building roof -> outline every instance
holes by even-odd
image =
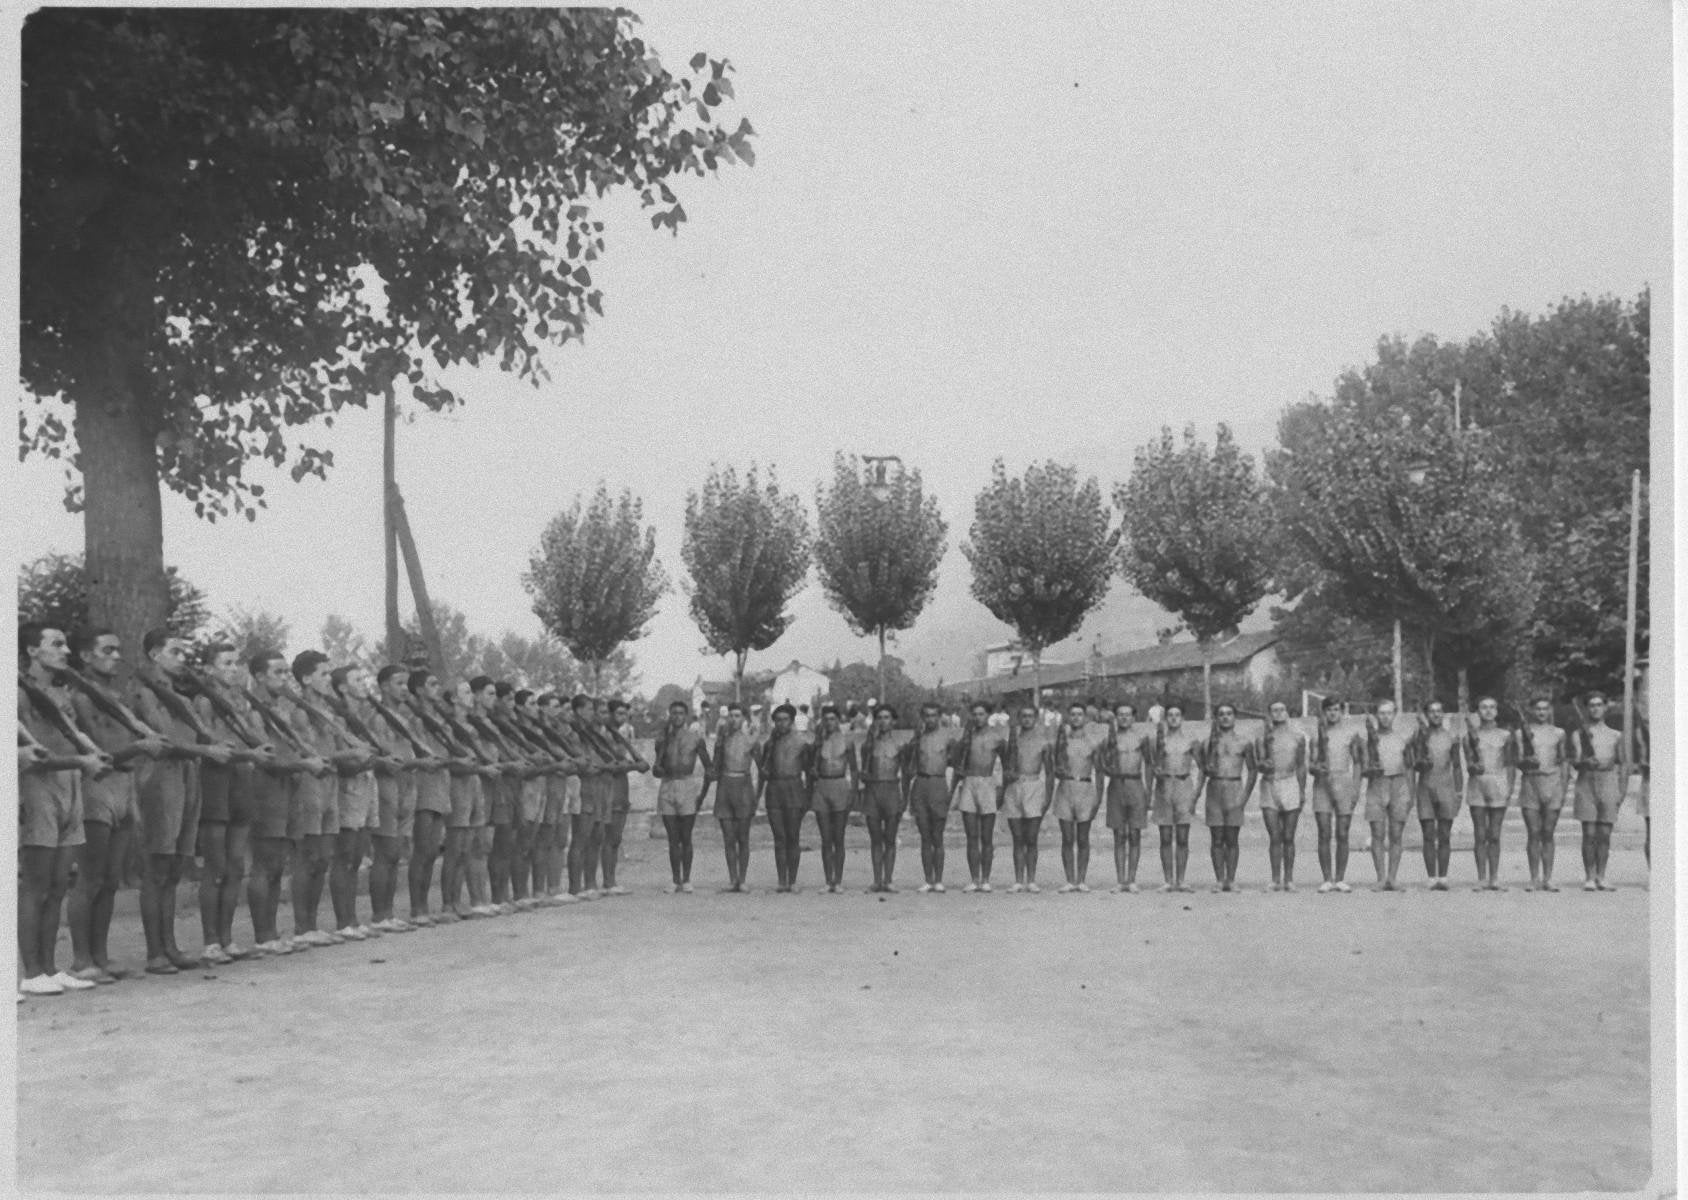
[[[1037,681],[1043,687],[1064,685],[1086,679],[1126,679],[1139,676],[1201,669],[1203,660],[1200,645],[1193,639],[1162,644],[1102,657],[1099,664],[1086,661],[1044,665]],[[1273,630],[1239,635],[1214,647],[1209,661],[1216,667],[1240,665],[1282,639]],[[1013,673],[959,682],[947,686],[958,692],[972,696],[1002,695],[1027,690],[1033,685],[1033,673],[1030,663],[1024,663]]]
[[[1195,669],[1199,671],[1204,661],[1199,643],[1192,639],[1187,641],[1176,641],[1104,657],[1101,674],[1109,676],[1128,676]],[[1231,666],[1243,663],[1282,639],[1275,631],[1267,631],[1243,634],[1214,646],[1209,660],[1213,666]]]

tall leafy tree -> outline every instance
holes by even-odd
[[[67,460],[73,504],[83,507],[92,615],[131,641],[165,614],[160,485],[184,495],[206,519],[263,506],[265,490],[246,473],[252,459],[321,476],[332,457],[289,434],[408,378],[421,405],[444,409],[457,399],[436,373],[458,364],[495,365],[536,382],[545,378],[540,349],[579,337],[602,301],[589,269],[605,242],[591,202],[613,188],[636,192],[656,227],[675,229],[687,217],[670,183],[753,157],[749,123],[723,124],[721,107],[733,96],[728,63],[696,54],[687,78],[669,73],[626,10],[531,8],[423,9],[44,9],[29,15],[22,34],[21,374],[30,397],[20,429],[22,449]]]
[[[89,599],[90,585],[81,555],[49,553],[21,566],[18,581],[18,622],[36,622],[50,625],[68,634],[92,624]],[[168,600],[163,624],[180,638],[191,642],[199,639],[211,620],[207,599],[201,590],[171,567],[164,568]]]
[[[1461,428],[1483,430],[1491,437],[1520,536],[1535,558],[1539,587],[1521,666],[1541,682],[1574,690],[1619,686],[1623,659],[1629,483],[1631,471],[1648,469],[1650,414],[1650,295],[1644,289],[1632,302],[1609,296],[1566,298],[1541,315],[1503,310],[1488,329],[1462,342],[1380,338],[1374,362],[1339,375],[1331,403],[1372,420],[1406,420],[1420,426],[1439,414],[1450,419],[1458,395]],[[1644,653],[1648,642],[1649,598],[1644,585],[1639,592],[1639,640]],[[1285,447],[1296,442],[1298,410],[1315,411],[1300,405],[1286,414],[1279,436]],[[1645,581],[1650,557],[1644,492],[1640,574]]]
[[[1446,414],[1432,413],[1425,424],[1416,426],[1404,412],[1382,420],[1346,406],[1308,404],[1289,412],[1280,427],[1281,447],[1268,455],[1268,472],[1276,486],[1274,498],[1288,546],[1303,559],[1302,579],[1324,579],[1324,596],[1340,611],[1380,624],[1397,618],[1421,640],[1427,662],[1444,655],[1454,664],[1462,709],[1467,704],[1469,671],[1474,664],[1505,665],[1520,652],[1538,594],[1534,557],[1521,539],[1502,456],[1493,438],[1481,431],[1456,431]],[[1425,471],[1422,482],[1412,482],[1413,467]]]
[[[544,627],[590,670],[595,691],[601,683],[601,665],[626,643],[641,637],[669,583],[667,573],[655,557],[655,529],[643,522],[641,502],[626,489],[615,499],[601,482],[589,503],[577,497],[569,509],[552,518],[541,535],[540,544],[521,580],[534,601],[533,609]]]
[[[803,588],[811,560],[812,532],[799,497],[781,490],[772,469],[764,483],[753,463],[741,480],[734,468],[712,469],[701,488],[687,493],[682,556],[689,578],[685,585],[693,617],[713,654],[733,655],[735,698],[744,700],[744,669],[748,652],[772,647],[793,620],[785,606]]]
[[[1023,478],[1009,478],[1001,458],[993,464],[991,482],[977,495],[970,539],[960,547],[972,567],[972,594],[997,618],[1010,626],[1033,660],[1035,701],[1043,650],[1075,633],[1087,615],[1103,602],[1112,573],[1119,531],[1111,528],[1109,514],[1096,479],[1079,480],[1076,468],[1052,462],[1029,466]]]
[[[1211,653],[1215,640],[1233,629],[1256,608],[1270,586],[1273,530],[1268,504],[1252,458],[1240,451],[1228,425],[1219,424],[1212,452],[1198,439],[1194,425],[1186,428],[1180,445],[1166,427],[1157,440],[1137,449],[1131,476],[1114,490],[1114,500],[1122,515],[1120,570],[1139,592],[1173,614],[1194,634],[1203,652],[1204,713],[1212,712]]]
[[[903,470],[873,486],[863,479],[857,458],[837,455],[831,488],[817,488],[817,536],[814,547],[815,566],[827,601],[844,619],[854,634],[876,637],[880,654],[879,695],[884,695],[887,634],[910,628],[930,600],[945,549],[947,528],[935,497],[924,493],[919,469]]]

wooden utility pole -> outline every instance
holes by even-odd
[[[410,529],[401,496],[395,483],[390,493],[390,501],[399,547],[402,553],[418,617],[431,668],[436,672],[444,672],[443,656],[439,634],[423,577],[420,557]]]
[[[1635,698],[1639,540],[1641,484],[1641,473],[1638,468],[1632,474],[1632,483],[1628,564],[1625,656],[1624,677],[1624,766],[1626,777],[1634,761],[1634,747],[1637,725],[1634,706]]]

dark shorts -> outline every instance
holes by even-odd
[[[1370,823],[1404,823],[1415,808],[1411,782],[1407,775],[1393,776],[1380,776],[1367,781],[1366,820]]]
[[[1615,823],[1622,803],[1622,797],[1618,783],[1618,773],[1614,771],[1590,772],[1581,773],[1577,780],[1575,790],[1575,817],[1581,822]]]
[[[1236,779],[1209,778],[1204,795],[1204,821],[1209,827],[1226,826],[1241,826],[1244,822],[1245,801],[1244,796],[1244,781]]]
[[[748,776],[725,776],[719,780],[713,805],[713,813],[720,820],[748,821],[754,816],[756,808],[756,797]],[[770,793],[776,784],[770,783]]]
[[[1186,825],[1193,823],[1195,804],[1195,788],[1191,777],[1177,778],[1170,776],[1158,779],[1152,804],[1152,820],[1159,826]]]
[[[768,780],[765,794],[765,804],[768,810],[794,810],[805,813],[809,807],[809,794],[801,779],[781,778]]]
[[[552,825],[566,823],[564,819],[566,810],[568,777],[556,773],[543,778],[544,802],[539,819],[541,824]]]
[[[83,817],[84,822],[100,822],[114,828],[137,818],[136,783],[133,771],[116,771],[97,781],[82,777]]]
[[[1110,777],[1107,784],[1106,826],[1116,829],[1142,829],[1146,827],[1149,803],[1146,790],[1140,778],[1126,777]]]
[[[630,780],[627,772],[618,772],[609,777],[610,813],[626,813],[631,810],[630,793]]]
[[[584,819],[601,823],[610,817],[612,802],[612,792],[609,778],[603,774],[596,774],[581,777],[580,814]]]
[[[1312,788],[1314,813],[1333,813],[1344,816],[1350,816],[1358,804],[1360,793],[1360,784],[1352,775],[1345,773],[1315,777]]]
[[[901,817],[905,809],[901,785],[895,781],[870,781],[863,782],[862,806],[865,813],[883,820],[893,820]]]
[[[32,772],[20,779],[19,812],[19,846],[57,849],[85,844],[83,793],[83,779],[80,770],[65,770],[47,773]]]
[[[813,808],[818,813],[836,814],[849,812],[852,806],[853,798],[848,779],[843,777],[819,778],[815,781],[813,796]]]
[[[199,815],[199,791],[195,774],[189,764],[174,760],[165,760],[148,765],[138,780],[137,798],[140,817],[140,845],[144,852],[154,855],[192,856],[196,850]],[[80,828],[80,804],[78,804],[78,824]]]
[[[509,825],[515,818],[518,808],[520,781],[511,776],[500,775],[490,786],[491,794],[488,809],[488,822],[493,825]]]
[[[1419,783],[1417,804],[1419,820],[1450,820],[1456,817],[1462,805],[1460,789],[1451,771],[1424,774]]]
[[[255,767],[249,763],[223,765],[207,762],[200,767],[200,821],[242,824],[252,822],[256,814],[255,789]]]
[[[947,820],[950,804],[949,791],[943,776],[917,777],[912,784],[909,800],[909,811],[918,824],[934,824],[941,827]]]
[[[406,772],[395,776],[377,776],[378,823],[375,831],[378,836],[392,838],[409,839],[412,832],[418,789],[414,774]]]
[[[1524,774],[1521,781],[1519,796],[1520,809],[1542,815],[1557,814],[1564,804],[1565,790],[1561,785],[1561,777],[1557,771],[1551,774]]]
[[[452,778],[444,768],[414,772],[416,794],[415,809],[448,816],[451,810]]]
[[[447,822],[448,828],[475,828],[486,824],[487,810],[482,777],[471,775],[452,775],[450,785],[450,810]]]

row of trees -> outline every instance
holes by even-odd
[[[1492,330],[1461,345],[1383,339],[1376,364],[1341,375],[1331,400],[1311,399],[1286,410],[1262,473],[1221,423],[1211,447],[1190,427],[1141,446],[1109,509],[1096,480],[1058,463],[1034,464],[1016,478],[997,460],[961,549],[972,569],[972,595],[1015,632],[1038,670],[1044,649],[1071,636],[1104,598],[1116,570],[1209,649],[1276,591],[1289,602],[1275,614],[1303,676],[1351,679],[1360,660],[1382,657],[1397,622],[1417,646],[1419,697],[1451,681],[1464,705],[1472,682],[1563,690],[1616,684],[1622,659],[1628,473],[1646,466],[1648,295],[1634,302],[1571,300],[1541,319],[1504,312]],[[948,528],[916,469],[870,485],[855,458],[837,457],[832,484],[817,491],[818,537],[796,497],[755,471],[715,470],[687,502],[682,552],[692,613],[711,651],[732,655],[738,681],[748,652],[769,648],[791,623],[785,607],[815,564],[825,596],[858,635],[877,637],[883,664],[887,636],[910,627],[930,599]],[[668,583],[634,499],[600,494],[552,522],[526,580],[546,627],[585,660],[638,636]],[[1211,706],[1210,672],[1204,669],[1204,700]]]

